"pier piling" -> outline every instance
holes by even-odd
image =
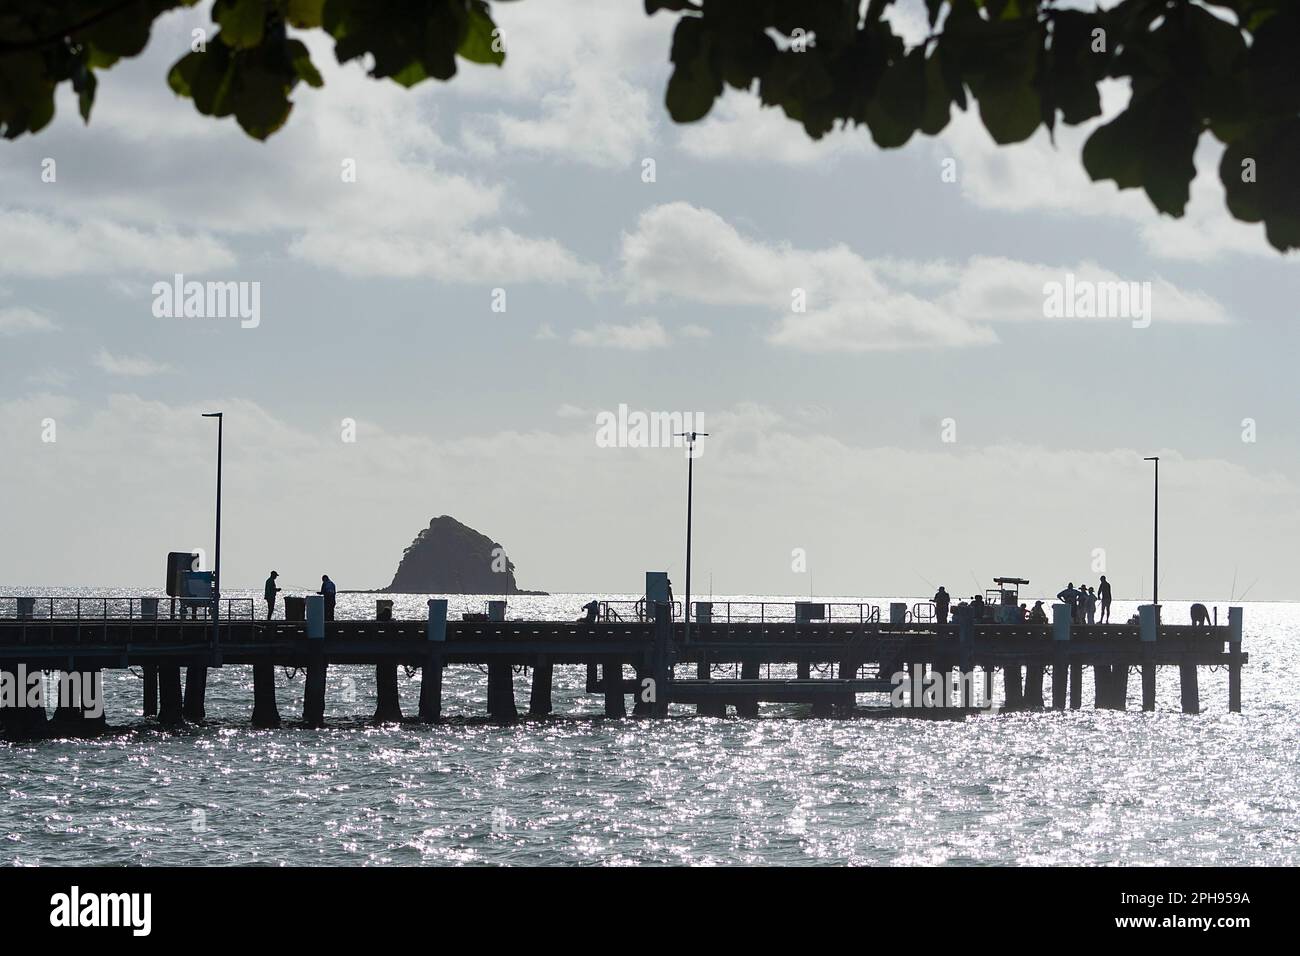
[[[529,707],[529,715],[533,717],[542,717],[549,716],[553,710],[552,697],[553,665],[543,654],[535,663],[533,668]]]
[[[1179,665],[1180,671],[1181,697],[1182,711],[1186,714],[1196,714],[1200,712],[1199,700],[1198,669],[1195,663],[1186,660]]]
[[[1071,621],[1069,605],[1057,603],[1052,605],[1053,617],[1053,639],[1054,661],[1052,675],[1052,707],[1056,710],[1064,710],[1066,705],[1069,669],[1068,659]]]
[[[310,594],[306,599],[306,628],[309,648],[307,660],[303,708],[303,722],[309,728],[318,729],[324,726],[327,663],[324,654],[324,609],[323,596]]]
[[[755,718],[759,715],[759,703],[757,699],[748,698],[736,702],[735,708],[738,717]],[[741,679],[746,680],[757,680],[760,676],[760,662],[756,659],[749,658],[741,662]],[[842,664],[841,668],[848,665]]]
[[[1043,687],[1045,667],[1042,663],[1030,663],[1025,666],[1025,681],[1022,705],[1027,710],[1043,710]]]
[[[142,716],[147,717],[158,716],[158,669],[156,665],[144,665],[141,669],[142,673],[143,693]]]
[[[159,703],[158,720],[161,725],[167,727],[179,726],[183,721],[182,698],[180,666],[172,664],[166,664],[158,666]]]
[[[518,714],[514,691],[514,680],[513,667],[509,661],[494,661],[488,663],[488,713],[492,719],[505,722],[512,722],[518,719]]]
[[[431,599],[427,601],[428,613],[425,632],[426,643],[428,647],[422,666],[419,711],[419,719],[426,723],[435,723],[441,719],[441,710],[443,659],[442,652],[446,639],[447,599]]]
[[[1158,608],[1154,605],[1144,605],[1139,607],[1139,619],[1142,663],[1141,668],[1142,698],[1142,711],[1147,712],[1154,712],[1156,708],[1156,683],[1157,665],[1155,661],[1155,654],[1159,623]]]
[[[607,718],[622,718],[626,717],[621,658],[610,658],[605,661],[602,667],[602,672],[604,691],[604,713]]]
[[[381,661],[376,666],[376,681],[377,703],[376,710],[373,716],[373,722],[378,724],[393,723],[400,723],[402,719],[397,669],[399,665],[394,661]]]
[[[201,724],[205,719],[205,701],[207,674],[208,667],[204,664],[191,664],[186,668],[184,697],[182,708],[184,719],[192,723]]]
[[[1004,681],[1004,709],[1009,712],[1023,709],[1022,669],[1020,665],[1004,665],[1003,669]]]
[[[268,661],[253,664],[254,694],[254,703],[251,721],[254,728],[271,729],[281,727],[281,722],[275,694],[275,664]]]
[[[1242,607],[1230,607],[1228,611],[1229,623],[1229,636],[1228,640],[1229,658],[1229,711],[1235,713],[1241,712],[1241,679],[1242,675],[1241,666],[1242,622]]]

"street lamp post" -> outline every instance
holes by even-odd
[[[698,437],[707,437],[709,433],[691,432],[677,433],[676,437],[684,437],[687,443],[688,455],[688,498],[686,550],[685,592],[684,615],[685,619],[684,642],[689,644],[691,623],[690,614],[691,563],[692,540],[693,476],[694,445]]]
[[[1153,519],[1153,595],[1152,604],[1158,608],[1158,524],[1159,514],[1158,510],[1159,496],[1158,476],[1159,472],[1159,457],[1154,456],[1143,459],[1154,463],[1154,496]]]
[[[222,466],[223,438],[223,412],[203,413],[203,417],[216,418],[218,422],[218,446],[215,527],[214,578],[212,611],[211,615],[213,623],[213,646],[215,650],[219,640],[220,592],[221,545]]]

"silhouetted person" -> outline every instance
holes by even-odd
[[[1029,613],[1028,620],[1029,624],[1042,625],[1047,625],[1048,619],[1042,602],[1040,599]]]
[[[1193,626],[1209,626],[1211,621],[1210,614],[1205,605],[1200,603],[1195,603],[1191,605],[1190,611],[1191,619]]]
[[[950,596],[943,586],[940,586],[933,598],[933,602],[935,606],[936,620],[940,624],[947,624],[950,606]]]
[[[1102,574],[1097,590],[1101,607],[1100,622],[1104,624],[1109,623],[1110,613],[1110,608],[1112,601],[1112,595],[1111,586],[1106,577]]]
[[[336,597],[336,586],[327,575],[322,575],[322,587],[318,593],[322,595],[324,599],[324,604],[325,620],[330,621],[334,620]]]
[[[1072,621],[1076,623],[1079,621],[1079,593],[1075,588],[1071,581],[1064,590],[1058,593],[1057,599],[1061,601],[1070,607]]]
[[[1096,593],[1090,588],[1081,587],[1082,592],[1081,596],[1084,603],[1084,615],[1087,624],[1094,624],[1097,601]]]
[[[970,606],[971,608],[971,617],[972,623],[982,623],[984,619],[985,604],[981,595],[975,595],[972,599]]]
[[[278,571],[272,571],[265,583],[264,594],[267,606],[267,621],[272,620],[274,608],[277,593],[283,589],[276,586],[276,580],[278,577]]]
[[[598,618],[599,608],[599,601],[593,600],[582,607],[585,613],[584,623],[596,623]]]
[[[1018,615],[1019,615],[1019,623],[1027,623],[1028,619],[1028,612],[1027,605],[1022,603],[1019,607]]]

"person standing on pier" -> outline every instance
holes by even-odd
[[[1100,599],[1101,609],[1101,624],[1109,623],[1109,619],[1112,597],[1111,586],[1104,575],[1101,575],[1097,591]]]
[[[1095,591],[1090,588],[1083,588],[1084,614],[1087,624],[1094,624],[1097,604],[1097,597]]]
[[[1073,582],[1069,582],[1066,589],[1058,593],[1057,599],[1069,606],[1071,610],[1070,614],[1072,622],[1079,623],[1079,592],[1074,587]]]
[[[328,622],[334,620],[336,597],[336,586],[327,575],[322,575],[322,586],[319,592],[324,598],[324,608],[325,618]]]
[[[278,577],[278,572],[273,570],[265,583],[264,594],[267,606],[267,621],[272,620],[274,608],[277,593],[283,589],[275,585]]]
[[[939,586],[938,590],[932,599],[935,606],[936,620],[938,624],[947,624],[950,605],[950,596],[943,586]]]

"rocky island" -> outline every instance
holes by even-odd
[[[427,528],[421,530],[405,551],[390,585],[382,590],[387,593],[482,594],[497,595],[522,594],[546,594],[541,591],[530,591],[519,588],[514,576],[515,567],[499,543],[449,516],[443,515],[431,520]]]

